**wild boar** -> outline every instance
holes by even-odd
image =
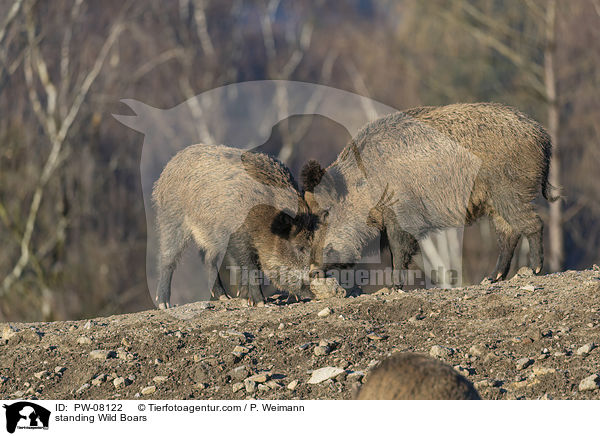
[[[557,200],[549,194],[548,176],[552,142],[543,127],[514,108],[492,103],[474,103],[412,109],[383,117],[366,125],[348,144],[333,163],[325,170],[315,161],[309,162],[302,171],[306,199],[314,212],[321,215],[324,221],[315,235],[311,275],[321,275],[323,265],[350,265],[360,259],[361,251],[368,243],[379,236],[389,244],[394,271],[405,271],[417,247],[417,241],[432,231],[466,225],[483,216],[490,217],[498,238],[500,251],[496,266],[489,279],[495,281],[506,278],[517,242],[522,235],[528,238],[530,249],[530,264],[536,275],[541,272],[543,264],[543,222],[533,208],[532,202],[540,191],[548,201]]]
[[[481,400],[480,395],[470,382],[448,365],[436,359],[424,355],[408,353],[398,353],[385,360],[370,373],[356,396],[356,400]]]
[[[217,297],[226,292],[218,275],[221,264],[243,268],[252,273],[262,270],[271,282],[280,289],[297,295],[308,286],[303,278],[308,272],[314,220],[288,168],[280,162],[264,154],[245,151],[224,146],[192,145],[179,152],[168,162],[153,189],[153,200],[156,211],[159,246],[158,264],[159,278],[156,300],[162,309],[170,306],[171,279],[180,256],[189,241],[193,239],[202,255],[210,276],[209,283],[215,283],[212,296]],[[238,294],[248,297],[249,304],[257,304],[264,301],[260,282],[251,279],[239,282]]]

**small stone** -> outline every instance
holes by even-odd
[[[230,371],[229,374],[234,380],[243,380],[247,378],[249,374],[249,371],[246,366],[238,366]]]
[[[452,368],[457,372],[465,377],[467,377],[471,375],[472,369],[463,367],[464,366],[458,365],[456,365]]]
[[[285,324],[284,323],[280,323],[278,327],[278,330],[283,330],[285,328]]]
[[[525,285],[527,286],[523,286],[519,289],[527,291],[532,292],[536,290],[536,287],[532,285]]]
[[[270,390],[270,387],[268,385],[264,384],[259,384],[258,386],[258,390],[261,392],[265,392]]]
[[[316,370],[311,374],[311,378],[308,381],[309,384],[316,384],[332,379],[336,377],[343,372],[345,372],[343,369],[335,367],[324,367]]]
[[[310,285],[310,289],[313,294],[317,300],[335,297],[345,297],[346,293],[345,289],[341,287],[335,278],[331,277],[329,278],[316,278],[311,281]]]
[[[154,376],[152,380],[157,384],[161,384],[167,381],[168,379],[168,377],[166,376]]]
[[[483,345],[477,344],[475,345],[474,345],[469,349],[469,353],[475,356],[479,357],[483,356],[487,353],[487,349]]]
[[[319,345],[314,348],[313,353],[317,356],[325,356],[329,354],[331,350],[329,346],[325,346]]]
[[[77,341],[78,344],[83,345],[87,345],[92,343],[91,339],[89,337],[85,336],[80,336]]]
[[[552,374],[557,372],[554,368],[542,367],[534,367],[532,371],[532,375],[533,377],[542,376],[548,374]]]
[[[448,347],[436,345],[434,345],[430,350],[429,354],[433,357],[439,358],[443,359],[452,356],[454,353],[454,349]]]
[[[257,388],[257,384],[255,381],[248,379],[247,378],[244,382],[244,386],[247,393],[253,393],[255,392]]]
[[[576,350],[576,354],[580,356],[586,356],[597,346],[593,343],[587,343],[582,346]]]
[[[367,335],[367,338],[374,341],[380,341],[386,339],[386,337],[373,332]]]
[[[8,377],[6,376],[0,376],[0,385],[4,384],[8,379]]]
[[[88,320],[85,324],[83,328],[86,329],[91,329],[91,327],[95,324],[92,320]]]
[[[131,342],[126,338],[122,338],[121,343],[123,346],[124,347],[128,350],[131,348]]]
[[[241,357],[248,353],[250,350],[250,349],[244,346],[238,345],[234,347],[232,354],[233,354],[236,356]]]
[[[79,393],[89,388],[90,386],[90,384],[86,383],[84,384],[75,392]]]
[[[48,371],[44,370],[42,371],[41,371],[34,373],[34,375],[37,379],[41,379],[50,375],[50,374]]]
[[[479,381],[474,383],[474,387],[479,390],[481,389],[494,387],[494,382],[490,380],[486,379]]]
[[[293,380],[287,385],[287,389],[293,391],[295,390],[299,383],[299,381],[297,380]]]
[[[2,331],[2,339],[6,341],[15,336],[19,330],[14,327],[10,325],[5,325]]]
[[[117,388],[118,388],[125,385],[125,378],[121,377],[118,377],[113,380],[113,385]]]
[[[54,372],[57,374],[61,374],[65,372],[67,368],[62,366],[56,366],[54,370]]]
[[[516,361],[516,369],[518,370],[522,370],[527,368],[533,364],[534,362],[534,360],[529,358],[522,358]]]
[[[598,374],[594,374],[582,380],[581,381],[579,385],[579,391],[583,392],[588,391],[592,391],[598,389],[600,386],[600,377]]]
[[[99,386],[107,379],[107,375],[105,374],[100,374],[91,381],[91,384],[94,386]]]
[[[246,379],[247,380],[253,381],[257,383],[264,383],[270,379],[271,377],[271,373],[266,372],[262,372],[251,376]]]
[[[241,390],[245,387],[245,384],[242,382],[237,382],[239,383],[235,383],[232,385],[232,389],[233,393],[235,393]]]
[[[270,380],[265,383],[269,388],[273,389],[277,389],[282,387],[283,386],[274,380]]]
[[[116,354],[114,351],[100,350],[94,350],[89,353],[90,358],[95,359],[103,360],[116,356]]]
[[[145,387],[141,390],[141,394],[144,395],[148,395],[153,394],[156,390],[156,386],[152,385],[150,386]]]
[[[309,343],[305,343],[298,346],[299,349],[301,350],[305,350],[309,348],[312,344],[311,342],[307,342]]]
[[[199,308],[203,310],[212,309],[215,307],[214,304],[211,303],[207,301],[203,301],[198,303]]]
[[[317,316],[323,318],[328,316],[331,315],[332,312],[330,308],[328,307],[325,308],[318,312]]]
[[[533,270],[531,268],[524,266],[517,271],[516,276],[523,278],[530,277],[532,277],[534,274]]]

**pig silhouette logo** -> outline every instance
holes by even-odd
[[[157,256],[159,249],[156,215],[152,200],[152,190],[162,171],[173,156],[186,147],[197,144],[210,145],[224,145],[238,149],[240,157],[265,143],[278,123],[292,116],[322,116],[344,127],[353,138],[364,125],[381,117],[397,112],[397,109],[363,96],[331,87],[310,83],[290,81],[267,80],[236,83],[209,90],[189,99],[174,107],[166,109],[156,108],[133,99],[124,99],[120,101],[130,108],[133,114],[113,114],[114,118],[124,125],[144,134],[140,163],[140,174],[147,225],[146,276],[149,291],[153,300],[159,279]],[[202,262],[196,251],[188,249],[182,255],[171,285],[174,304],[181,304],[207,299],[218,276]],[[222,233],[223,241],[216,249],[218,259],[223,259],[229,238],[245,220],[244,210],[234,216],[227,216],[228,226]],[[277,202],[278,195],[274,195],[269,206],[289,212],[292,217],[297,213],[292,202]],[[364,263],[378,263],[381,259],[379,250],[363,256]],[[286,156],[278,156],[286,164]],[[215,216],[215,220],[222,220],[222,216]],[[374,246],[379,247],[379,243],[374,240]],[[179,313],[174,316],[184,316],[183,312]],[[241,159],[238,166],[243,167]]]
[[[144,143],[141,151],[140,172],[147,225],[146,273],[149,292],[154,296],[159,277],[157,266],[158,238],[156,224],[156,213],[152,201],[152,189],[166,164],[178,152],[191,145],[226,145],[239,150],[240,159],[238,167],[243,167],[242,157],[248,152],[266,142],[277,123],[294,115],[321,115],[344,127],[352,137],[364,124],[386,114],[397,110],[370,99],[343,90],[315,84],[289,81],[253,81],[233,84],[207,91],[168,109],[155,108],[133,99],[121,99],[136,115],[112,115],[122,124],[144,134]],[[217,277],[214,271],[208,269],[194,250],[188,249],[183,253],[171,286],[174,303],[181,304],[208,298]],[[222,259],[230,236],[240,227],[246,218],[243,211],[233,216],[227,216],[227,225],[216,257]],[[270,206],[287,211],[293,217],[296,212],[297,202],[277,200],[285,195],[283,188],[280,193],[273,196]],[[224,217],[214,216],[220,221]]]
[[[32,402],[22,401],[8,405],[4,405],[6,418],[6,429],[8,433],[14,433],[17,428],[22,429],[48,429],[51,412],[45,408]]]

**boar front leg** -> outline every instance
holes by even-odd
[[[385,234],[381,236],[387,238],[392,258],[393,272],[394,282],[398,276],[401,282],[393,284],[400,289],[407,283],[407,268],[418,248],[418,241],[413,235],[403,230],[398,223],[395,214],[390,208],[386,208],[382,215],[382,223]]]

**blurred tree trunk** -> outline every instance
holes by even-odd
[[[557,98],[557,92],[555,68],[556,40],[556,0],[552,0],[547,3],[546,16],[546,44],[544,54],[544,62],[545,82],[548,110],[548,130],[552,141],[553,151],[550,168],[549,183],[556,187],[560,186],[559,130],[559,110]],[[560,271],[563,265],[564,253],[562,208],[560,200],[550,203],[549,216],[549,240],[550,244],[549,261],[549,267],[551,271]]]

